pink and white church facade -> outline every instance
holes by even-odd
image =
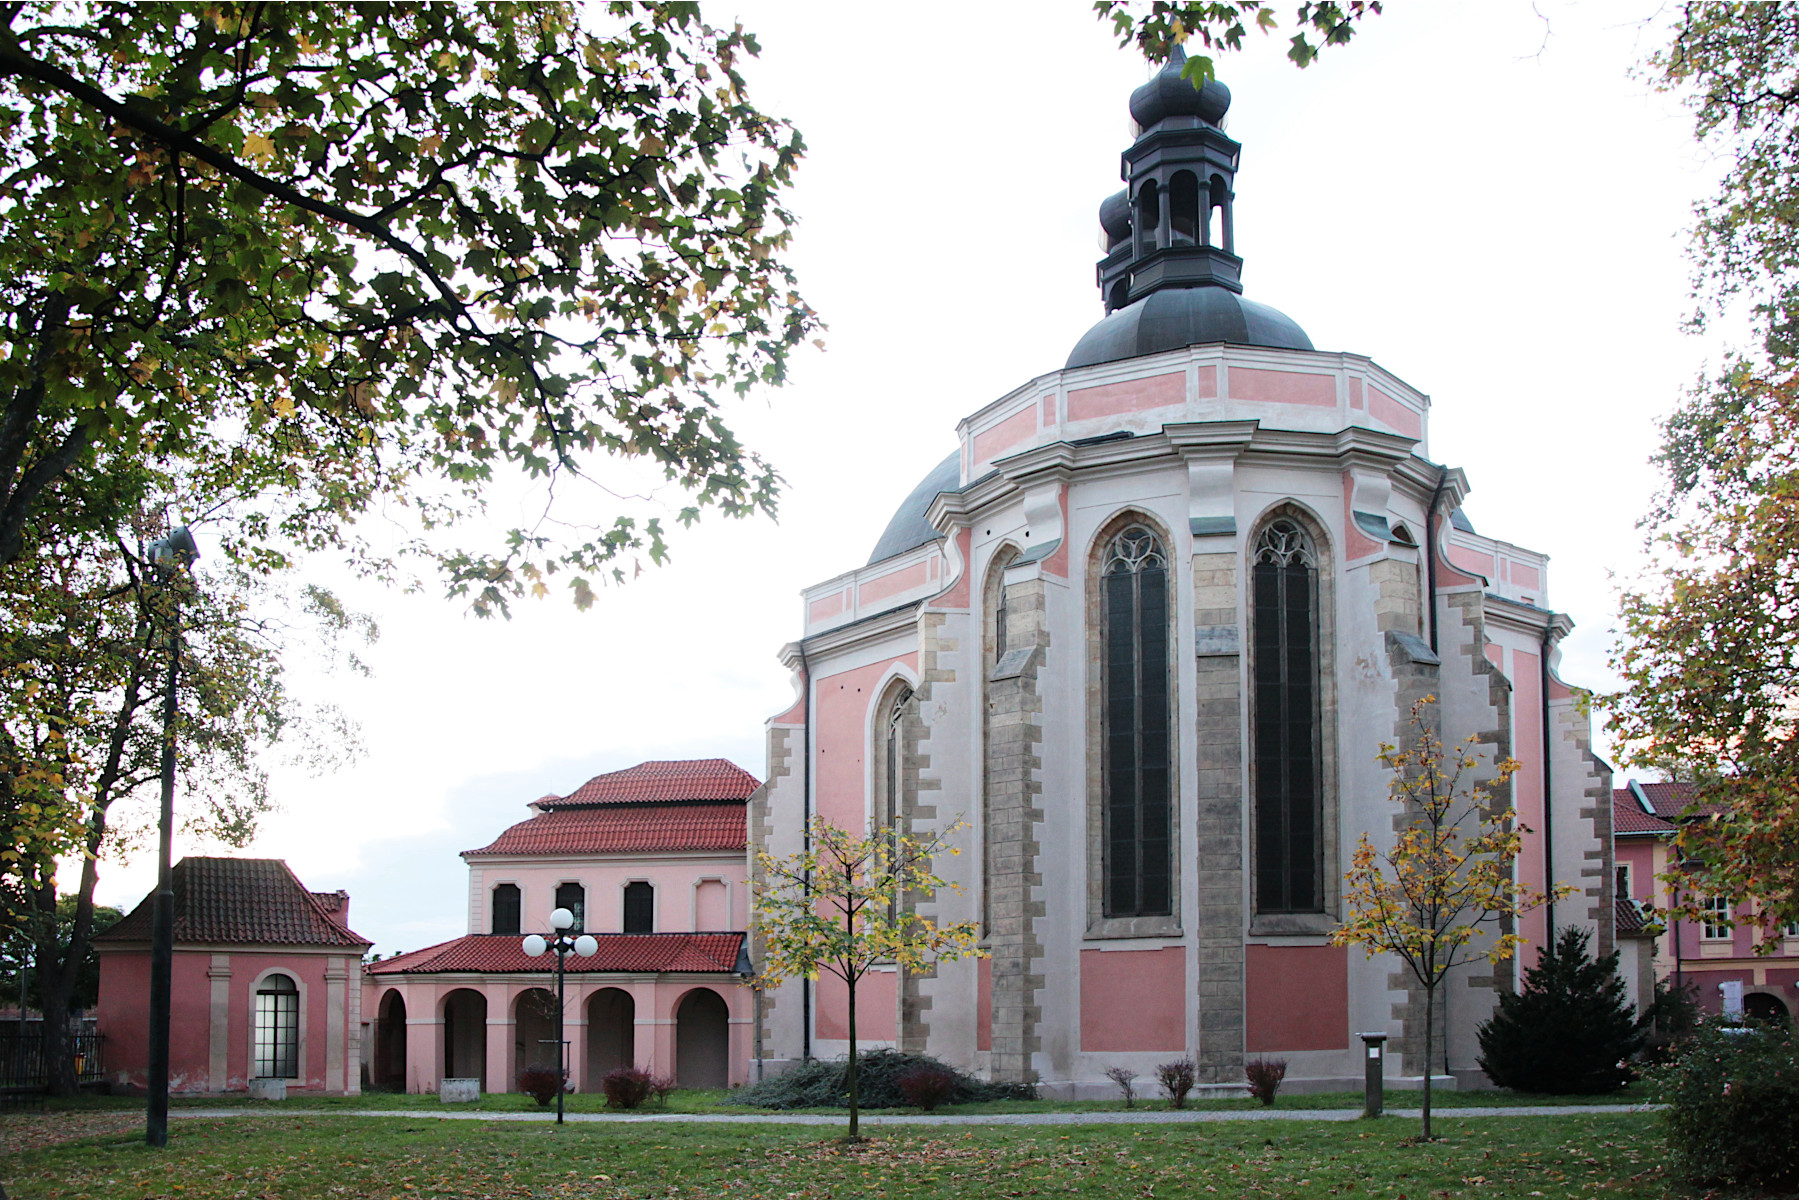
[[[921,907],[937,920],[979,920],[988,956],[911,975],[876,972],[857,995],[861,1038],[923,1051],[997,1079],[1032,1080],[1075,1095],[1106,1088],[1104,1070],[1195,1057],[1205,1081],[1237,1082],[1247,1058],[1285,1057],[1290,1081],[1319,1088],[1362,1078],[1360,1031],[1389,1032],[1389,1073],[1477,1078],[1475,1031],[1519,966],[1461,970],[1446,987],[1438,1045],[1424,1047],[1422,997],[1392,960],[1327,944],[1343,912],[1342,878],[1359,834],[1389,835],[1396,816],[1377,748],[1404,739],[1410,706],[1428,696],[1447,744],[1475,734],[1484,768],[1509,755],[1524,765],[1503,792],[1529,830],[1516,874],[1534,887],[1569,882],[1574,896],[1523,921],[1528,964],[1554,925],[1590,928],[1602,953],[1612,947],[1610,772],[1590,751],[1588,717],[1554,667],[1569,620],[1551,607],[1545,556],[1473,530],[1458,511],[1470,478],[1429,456],[1430,398],[1367,356],[1319,349],[1281,312],[1243,298],[1231,214],[1240,147],[1220,129],[1230,93],[1215,81],[1195,92],[1176,62],[1131,96],[1138,136],[1122,158],[1126,188],[1100,208],[1107,250],[1097,269],[1106,313],[1064,364],[973,411],[957,426],[957,446],[895,513],[868,563],[805,589],[803,635],[782,650],[799,697],[768,725],[767,790],[752,804],[752,843],[776,854],[797,851],[806,820],[955,833],[962,854],[937,865],[961,887]],[[846,1050],[844,989],[825,980],[785,984],[764,999],[767,1054],[781,1060]]]

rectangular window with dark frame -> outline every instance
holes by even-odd
[[[579,933],[584,930],[585,898],[585,890],[581,884],[572,882],[560,884],[555,891],[555,907],[566,909],[573,915],[573,922],[568,932]]]
[[[1172,914],[1168,593],[1166,557],[1153,533],[1141,526],[1131,526],[1115,538],[1102,570],[1103,660],[1104,907],[1107,918]]]
[[[263,1078],[298,1079],[299,994],[294,979],[282,974],[272,974],[263,980],[255,996],[255,1060],[253,1066],[255,1076]]]
[[[1265,913],[1306,913],[1322,911],[1321,805],[1318,704],[1318,582],[1316,561],[1308,538],[1295,522],[1277,519],[1259,538],[1251,571],[1255,878],[1257,911]]]
[[[521,930],[521,894],[518,885],[510,883],[501,883],[494,888],[492,894],[492,917],[489,933],[497,935],[518,935]]]
[[[637,881],[627,884],[624,890],[624,933],[654,933],[654,888],[649,882]]]

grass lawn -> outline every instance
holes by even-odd
[[[487,1094],[473,1104],[446,1106],[433,1094],[368,1093],[349,1097],[315,1097],[296,1092],[281,1104],[253,1101],[242,1095],[205,1098],[172,1097],[171,1107],[289,1109],[433,1110],[454,1109],[505,1112],[542,1111],[533,1099],[518,1093]],[[1497,1091],[1433,1091],[1433,1113],[1474,1106],[1485,1107],[1646,1103],[1653,1099],[1646,1084],[1640,1082],[1602,1096],[1553,1096]],[[995,1114],[1049,1112],[1127,1112],[1121,1100],[1094,1101],[999,1101],[945,1107],[937,1111],[946,1114]],[[768,1110],[724,1103],[726,1092],[685,1090],[672,1093],[665,1112],[757,1115]],[[1279,1095],[1276,1107],[1292,1109],[1362,1109],[1364,1096],[1359,1092]],[[143,1098],[86,1096],[79,1099],[47,1102],[55,1110],[143,1109]],[[1205,1111],[1254,1110],[1262,1106],[1245,1093],[1225,1097],[1192,1099],[1189,1106]],[[606,1110],[604,1097],[594,1092],[565,1096],[565,1110],[571,1112],[598,1112]],[[1423,1101],[1420,1091],[1390,1090],[1383,1092],[1387,1109],[1417,1109]],[[1160,1112],[1169,1109],[1166,1097],[1144,1097],[1141,1089],[1134,1111]],[[916,1109],[863,1109],[865,1113],[913,1113]],[[841,1115],[842,1109],[805,1109],[792,1111]],[[643,1111],[659,1112],[653,1105]]]
[[[555,1125],[331,1116],[177,1120],[167,1151],[145,1149],[136,1113],[97,1109],[1,1118],[0,1179],[15,1200],[77,1198],[185,1200],[427,1197],[553,1200],[838,1200],[850,1197],[1144,1197],[1267,1196],[1431,1200],[1446,1196],[1608,1198],[1631,1200],[1702,1195],[1664,1180],[1656,1117],[1646,1114],[1441,1119],[1442,1142],[1416,1145],[1417,1120],[1390,1117],[1374,1122],[878,1130],[875,1139],[847,1148],[829,1131],[791,1126]]]

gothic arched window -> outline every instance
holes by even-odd
[[[1106,917],[1171,915],[1171,769],[1169,677],[1169,593],[1167,553],[1155,534],[1142,525],[1131,525],[1112,538],[1101,565],[1104,876],[1104,904]]]
[[[1254,546],[1251,569],[1252,675],[1256,910],[1265,913],[1322,912],[1322,785],[1320,730],[1319,563],[1313,541],[1296,521],[1280,518],[1267,525]]]

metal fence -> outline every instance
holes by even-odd
[[[0,1088],[13,1089],[43,1088],[49,1081],[44,1052],[44,1038],[42,1032],[25,1032],[0,1028]],[[103,1058],[104,1035],[89,1031],[69,1035],[78,1084],[97,1084],[105,1078]]]

